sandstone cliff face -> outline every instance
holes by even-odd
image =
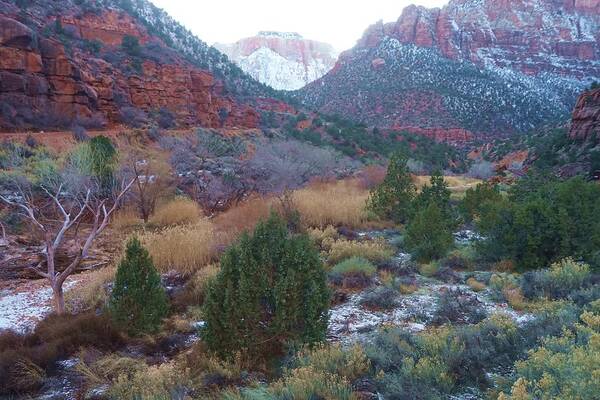
[[[576,104],[572,117],[572,122],[569,134],[572,139],[591,139],[600,140],[600,88],[587,91],[582,94]]]
[[[446,57],[486,65],[511,68],[532,75],[546,72],[582,78],[600,76],[600,0],[451,0],[448,5],[440,9],[429,9],[412,5],[406,8],[395,23],[385,24],[379,23],[369,28],[359,43],[359,47],[374,47],[385,37],[392,37],[403,43],[436,48]]]
[[[297,92],[297,97],[306,104],[325,112],[333,112],[366,124],[394,128],[453,142],[461,142],[477,136],[505,136],[516,133],[526,133],[545,125],[566,120],[579,94],[592,78],[600,75],[600,0],[451,0],[446,7],[430,9],[414,6],[407,7],[396,22],[386,24],[379,22],[368,28],[355,47],[341,54],[335,67],[322,78]]]
[[[324,43],[306,39],[296,33],[261,32],[256,36],[242,39],[233,44],[215,44],[217,48],[222,51],[245,71],[259,81],[279,90],[296,90],[321,77],[333,67],[337,58],[337,52],[329,45]]]
[[[33,13],[27,15],[28,26],[17,19],[23,19],[23,13],[10,4],[0,1],[0,73],[0,130],[63,128],[78,123],[97,127],[130,122],[126,119],[155,114],[161,110],[172,113],[178,125],[199,125],[209,127],[233,127],[254,128],[259,125],[261,109],[284,107],[277,100],[261,101],[259,105],[246,103],[227,92],[222,81],[206,70],[196,67],[168,47],[159,39],[150,35],[144,26],[122,10],[106,9],[96,13],[81,12],[59,16],[61,35],[48,34],[57,24],[53,18],[44,19]],[[160,54],[153,58],[141,57],[138,68],[130,68],[134,61],[120,48],[125,36],[136,37],[142,46],[152,46],[153,52]],[[93,42],[102,49],[98,52],[87,50],[82,46]]]

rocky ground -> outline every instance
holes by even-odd
[[[397,269],[407,271],[401,278],[415,286],[414,292],[397,296],[392,307],[386,310],[372,310],[361,304],[364,297],[374,286],[348,294],[331,309],[327,340],[349,346],[356,342],[367,343],[373,334],[381,327],[398,326],[413,332],[421,331],[440,323],[435,318],[439,297],[451,290],[460,293],[460,301],[473,305],[486,314],[503,313],[508,315],[518,323],[524,323],[534,315],[514,310],[505,303],[494,300],[492,289],[487,288],[476,292],[466,283],[467,277],[482,276],[490,272],[466,272],[453,270],[438,274],[434,277],[427,277],[411,269],[411,257],[400,249],[392,261]],[[34,328],[37,322],[51,311],[51,291],[43,281],[22,281],[11,286],[5,285],[0,298],[0,329],[12,329],[19,332],[27,332]],[[48,400],[74,398],[81,388],[82,378],[74,369],[78,362],[77,357],[60,361],[56,373],[48,378],[38,398]],[[187,334],[178,333],[162,339],[164,345],[149,356],[133,344],[124,349],[120,353],[134,357],[150,357],[157,362],[164,362],[174,355],[190,347],[199,337],[196,328],[202,327],[202,321],[197,321]],[[359,237],[383,237],[392,244],[397,243],[399,234],[393,231],[358,232]],[[454,234],[458,245],[465,245],[478,238],[475,232],[465,230]],[[67,285],[67,290],[79,285],[85,285],[86,273],[72,276]],[[481,396],[475,389],[453,399],[458,400],[480,399]],[[176,283],[169,274],[164,279],[170,291],[176,290]],[[92,398],[100,396],[107,388],[99,387],[91,391]],[[464,320],[457,323],[469,323],[469,315],[464,315]],[[383,286],[377,278],[374,283],[375,287]]]

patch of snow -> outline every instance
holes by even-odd
[[[36,289],[19,292],[8,292],[0,293],[0,330],[12,330],[18,333],[27,333],[32,331],[39,321],[52,312],[52,288],[45,286]],[[68,290],[77,282],[73,280],[64,284],[64,291]]]

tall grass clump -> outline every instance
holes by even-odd
[[[380,263],[385,261],[392,257],[394,253],[393,249],[386,243],[384,239],[378,239],[371,241],[351,241],[343,239],[339,239],[323,244],[329,249],[326,256],[328,264],[332,265],[340,262],[346,259],[354,257],[361,257],[373,263]]]
[[[187,226],[179,226],[167,227],[155,232],[149,232],[142,235],[140,239],[149,252],[159,272],[166,272],[173,270],[186,274],[190,274],[209,264],[217,259],[221,245],[225,242],[225,234],[217,233],[213,224],[207,219],[201,219],[195,224]]]
[[[341,285],[348,288],[354,288],[367,286],[377,271],[376,267],[366,259],[358,257],[353,257],[336,264],[329,273],[329,277],[332,282],[337,285]]]
[[[343,180],[343,181],[315,183],[305,188],[293,192],[293,201],[295,206],[300,213],[303,223],[310,227],[326,228],[328,225],[358,228],[366,225],[368,221],[368,216],[365,209],[366,202],[369,194],[367,190],[361,188],[358,182],[354,180]]]
[[[202,211],[196,202],[188,198],[182,197],[178,197],[170,201],[159,206],[149,220],[151,226],[162,227],[189,224],[193,224],[200,220],[202,216]]]

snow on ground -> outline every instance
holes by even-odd
[[[12,330],[19,333],[26,333],[32,331],[38,322],[52,312],[52,289],[43,281],[39,281],[32,284],[28,284],[16,289],[6,289],[0,293],[0,330]],[[65,291],[73,287],[76,282],[75,279],[65,282],[64,287]]]

